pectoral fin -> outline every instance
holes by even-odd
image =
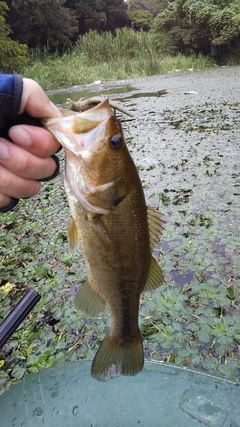
[[[87,196],[88,204],[99,207],[102,210],[106,210],[106,213],[110,212],[111,210],[115,208],[126,198],[127,192],[125,184],[122,178],[119,178],[113,182],[109,183],[103,185],[98,187],[93,193]]]
[[[76,310],[81,311],[91,316],[95,316],[101,314],[99,313],[103,313],[106,309],[105,303],[101,297],[97,294],[93,288],[90,283],[90,279],[88,278],[87,278],[80,288],[76,295],[74,303],[75,307]]]
[[[95,232],[99,239],[102,245],[106,248],[110,247],[109,246],[109,239],[107,231],[105,226],[102,220],[101,221],[101,217],[99,214],[91,215],[90,212],[87,218],[88,222],[92,228]]]
[[[79,247],[79,237],[77,227],[75,222],[73,218],[71,218],[68,230],[68,240],[69,252],[71,253],[75,253],[75,252]]]
[[[164,281],[163,273],[161,268],[158,264],[156,260],[152,257],[151,260],[149,272],[146,284],[144,288],[144,291],[147,291],[155,289],[159,287]]]

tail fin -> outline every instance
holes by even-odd
[[[92,364],[91,373],[92,377],[100,381],[107,381],[120,375],[133,376],[142,370],[144,362],[143,347],[142,337],[140,329],[138,335],[130,342],[126,343],[118,342],[110,336],[110,333],[105,337],[96,354]]]

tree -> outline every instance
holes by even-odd
[[[154,21],[151,28],[156,37],[159,47],[165,50],[187,53],[192,52],[198,53],[200,52],[208,54],[211,50],[211,46],[215,45],[225,45],[230,47],[233,42],[240,39],[240,4],[239,0],[206,0],[203,2],[200,0],[177,0],[169,4],[168,8],[157,16]]]
[[[49,50],[53,51],[57,50],[61,53],[65,50],[72,47],[72,43],[77,32],[77,21],[73,12],[65,6],[65,0],[7,0],[10,11],[8,22],[12,31],[14,39],[26,44],[31,48],[48,46]]]
[[[140,9],[136,9],[138,10],[130,11],[128,14],[130,20],[134,29],[139,30],[141,29],[145,31],[148,31],[150,28],[153,17],[151,13],[146,10]]]
[[[151,23],[154,17],[168,6],[168,1],[164,0],[128,0],[128,16],[131,22],[132,26],[136,29],[142,29],[146,31],[150,30]]]
[[[105,0],[105,5],[104,9],[106,16],[106,26],[103,31],[110,31],[114,32],[117,28],[121,28],[128,25],[127,8],[127,6],[124,0]]]
[[[103,31],[110,31],[114,32],[118,28],[120,28],[128,25],[127,6],[124,0],[67,0],[67,6],[74,11],[78,21],[79,34],[84,34],[90,30]]]
[[[0,72],[20,72],[23,67],[25,66],[27,58],[26,59],[27,51],[27,46],[12,40],[9,36],[11,32],[10,27],[6,23],[5,17],[9,9],[5,1],[0,1]]]
[[[165,9],[166,9],[168,5],[168,1],[166,0],[128,0],[127,4],[128,6],[128,11],[139,10],[145,10],[149,12],[154,18],[159,13]]]
[[[104,11],[104,0],[66,0],[66,4],[70,9],[74,11],[76,17],[78,22],[78,32],[81,36],[90,30],[94,30],[101,31],[106,25],[106,15]]]

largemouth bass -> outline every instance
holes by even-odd
[[[151,207],[147,208],[141,182],[137,170],[126,145],[120,122],[113,114],[108,99],[86,111],[59,118],[48,120],[45,125],[61,143],[65,151],[65,188],[72,216],[68,233],[70,251],[75,251],[80,244],[89,275],[76,294],[75,307],[91,316],[95,316],[104,311],[106,307],[110,311],[112,326],[99,348],[92,363],[91,375],[98,380],[106,381],[119,375],[136,375],[143,367],[144,361],[142,336],[138,324],[140,294],[144,291],[156,288],[164,281],[161,269],[152,255],[153,248],[159,240],[163,226],[162,215]]]

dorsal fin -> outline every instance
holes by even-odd
[[[158,242],[159,242],[162,231],[164,229],[163,224],[166,222],[161,219],[163,215],[163,214],[157,211],[152,207],[147,207],[147,213],[149,230],[150,246],[152,252],[155,246]]]

